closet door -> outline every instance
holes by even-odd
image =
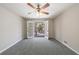
[[[45,38],[48,39],[48,21],[43,22],[45,23]]]
[[[34,31],[33,27],[34,25],[32,21],[27,21],[27,38],[33,38],[34,34],[33,36],[33,29]]]

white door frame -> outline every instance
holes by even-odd
[[[48,21],[46,20],[47,21],[41,20],[35,20],[31,21],[33,20],[28,20],[27,23],[27,34],[27,38],[38,38],[34,36],[35,32],[34,33],[35,27],[35,22],[44,22],[45,26],[45,37],[42,38],[47,38],[48,40]],[[28,28],[29,24],[28,26],[29,23],[32,23],[33,29],[32,27],[33,31],[32,29],[33,32],[32,33],[33,35],[32,36],[28,36],[29,32],[28,34]]]

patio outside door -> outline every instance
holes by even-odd
[[[27,21],[27,37],[30,38],[40,38],[38,37],[43,38],[48,38],[48,21]]]

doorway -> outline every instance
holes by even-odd
[[[27,38],[47,38],[48,40],[48,21],[42,21],[34,20],[31,20],[27,21]]]

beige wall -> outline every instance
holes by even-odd
[[[22,23],[22,35],[23,39],[26,39],[27,37],[27,19],[23,18]]]
[[[54,38],[54,22],[53,24],[54,20],[53,19],[49,19],[48,22],[48,31],[49,35],[48,33],[49,38]]]
[[[14,14],[2,7],[0,7],[0,52],[4,50],[12,45],[16,42],[22,40],[22,19],[18,16]]]
[[[55,31],[54,35],[57,40],[62,41],[61,35],[62,36],[61,34],[62,32],[62,27],[61,29],[62,24],[61,26],[62,20],[60,15],[58,18],[54,19],[54,33]]]
[[[54,24],[55,30],[54,28],[55,32],[55,38],[61,42],[64,43],[65,40],[65,43],[77,52],[79,53],[79,45],[78,47],[79,43],[79,5],[76,5],[74,6],[63,13],[55,19],[54,20]]]

